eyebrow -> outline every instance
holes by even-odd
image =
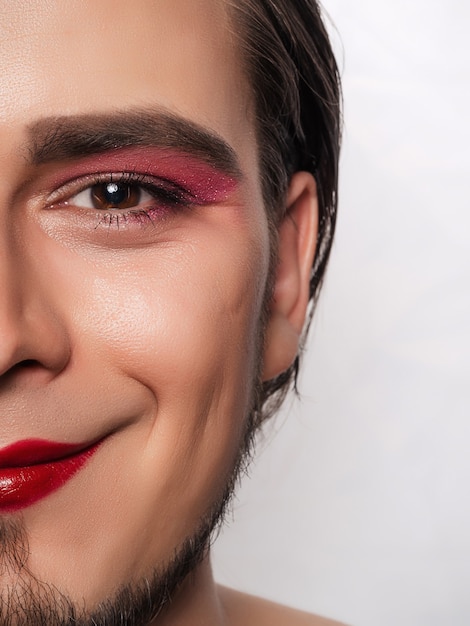
[[[72,159],[94,154],[102,153],[120,148],[140,146],[173,149],[189,153],[217,169],[239,180],[242,178],[241,169],[235,150],[217,134],[190,120],[165,110],[157,109],[129,109],[113,112],[42,118],[28,126],[30,161],[35,165],[67,159]]]

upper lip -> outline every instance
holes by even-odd
[[[97,442],[81,443],[78,444],[50,441],[43,439],[24,439],[16,442],[0,449],[0,469],[23,467],[54,462],[70,457],[85,450]]]

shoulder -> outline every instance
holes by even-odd
[[[337,622],[278,604],[273,602],[223,587],[219,587],[219,596],[230,626],[344,626]]]

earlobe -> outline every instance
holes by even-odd
[[[315,179],[309,172],[297,172],[292,176],[287,195],[287,210],[279,228],[278,258],[271,309],[266,331],[263,368],[263,380],[268,380],[276,377],[288,368],[294,360],[297,353],[308,306],[310,276],[315,251],[318,227],[318,205]]]

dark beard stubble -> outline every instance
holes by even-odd
[[[237,460],[223,492],[206,515],[195,533],[176,549],[171,561],[164,566],[155,569],[152,575],[136,584],[128,584],[119,589],[114,597],[105,600],[91,611],[75,603],[56,587],[38,579],[28,568],[29,549],[26,530],[21,517],[0,517],[0,626],[145,626],[160,623],[159,617],[163,618],[171,606],[172,599],[182,584],[207,555],[213,537],[220,528],[240,474],[245,472],[250,463],[257,418],[255,409],[250,412]],[[258,405],[259,383],[254,390],[254,407]]]
[[[84,599],[81,607],[56,587],[37,578],[28,568],[29,549],[26,529],[21,517],[0,517],[0,626],[157,626],[171,607],[172,600],[180,587],[207,555],[212,541],[223,524],[227,510],[240,476],[246,473],[251,461],[255,437],[263,420],[264,389],[261,376],[263,363],[261,358],[273,289],[273,269],[276,258],[273,254],[256,338],[254,383],[251,398],[251,403],[237,457],[221,494],[203,518],[198,529],[177,548],[170,562],[154,570],[152,574],[138,583],[132,583],[122,586],[113,597],[106,599],[91,611],[87,610]]]
[[[106,599],[91,611],[87,610],[84,599],[81,607],[54,586],[37,578],[28,568],[29,547],[25,526],[21,517],[0,517],[0,626],[157,626],[171,607],[172,600],[183,583],[208,554],[211,542],[224,522],[226,512],[240,476],[246,473],[251,461],[255,437],[264,418],[263,405],[266,398],[262,380],[262,353],[273,291],[277,241],[271,247],[270,267],[256,339],[256,357],[251,403],[237,457],[222,493],[204,517],[195,533],[176,549],[172,559],[166,565],[155,569],[151,575],[137,583],[130,583],[120,588],[114,597]],[[275,230],[271,227],[271,240]]]
[[[254,382],[249,410],[238,454],[223,491],[204,517],[195,533],[176,549],[172,559],[164,566],[155,569],[151,575],[137,583],[130,583],[120,588],[114,597],[106,599],[91,611],[87,610],[84,600],[80,607],[56,587],[37,578],[28,568],[29,547],[26,530],[22,518],[0,517],[0,626],[157,626],[171,607],[172,600],[183,583],[208,554],[211,542],[224,522],[226,512],[240,476],[246,473],[251,461],[255,437],[264,418],[263,405],[266,399],[262,379],[262,356],[273,291],[277,241],[271,247],[270,268],[256,337]],[[276,229],[271,228],[271,240]]]

